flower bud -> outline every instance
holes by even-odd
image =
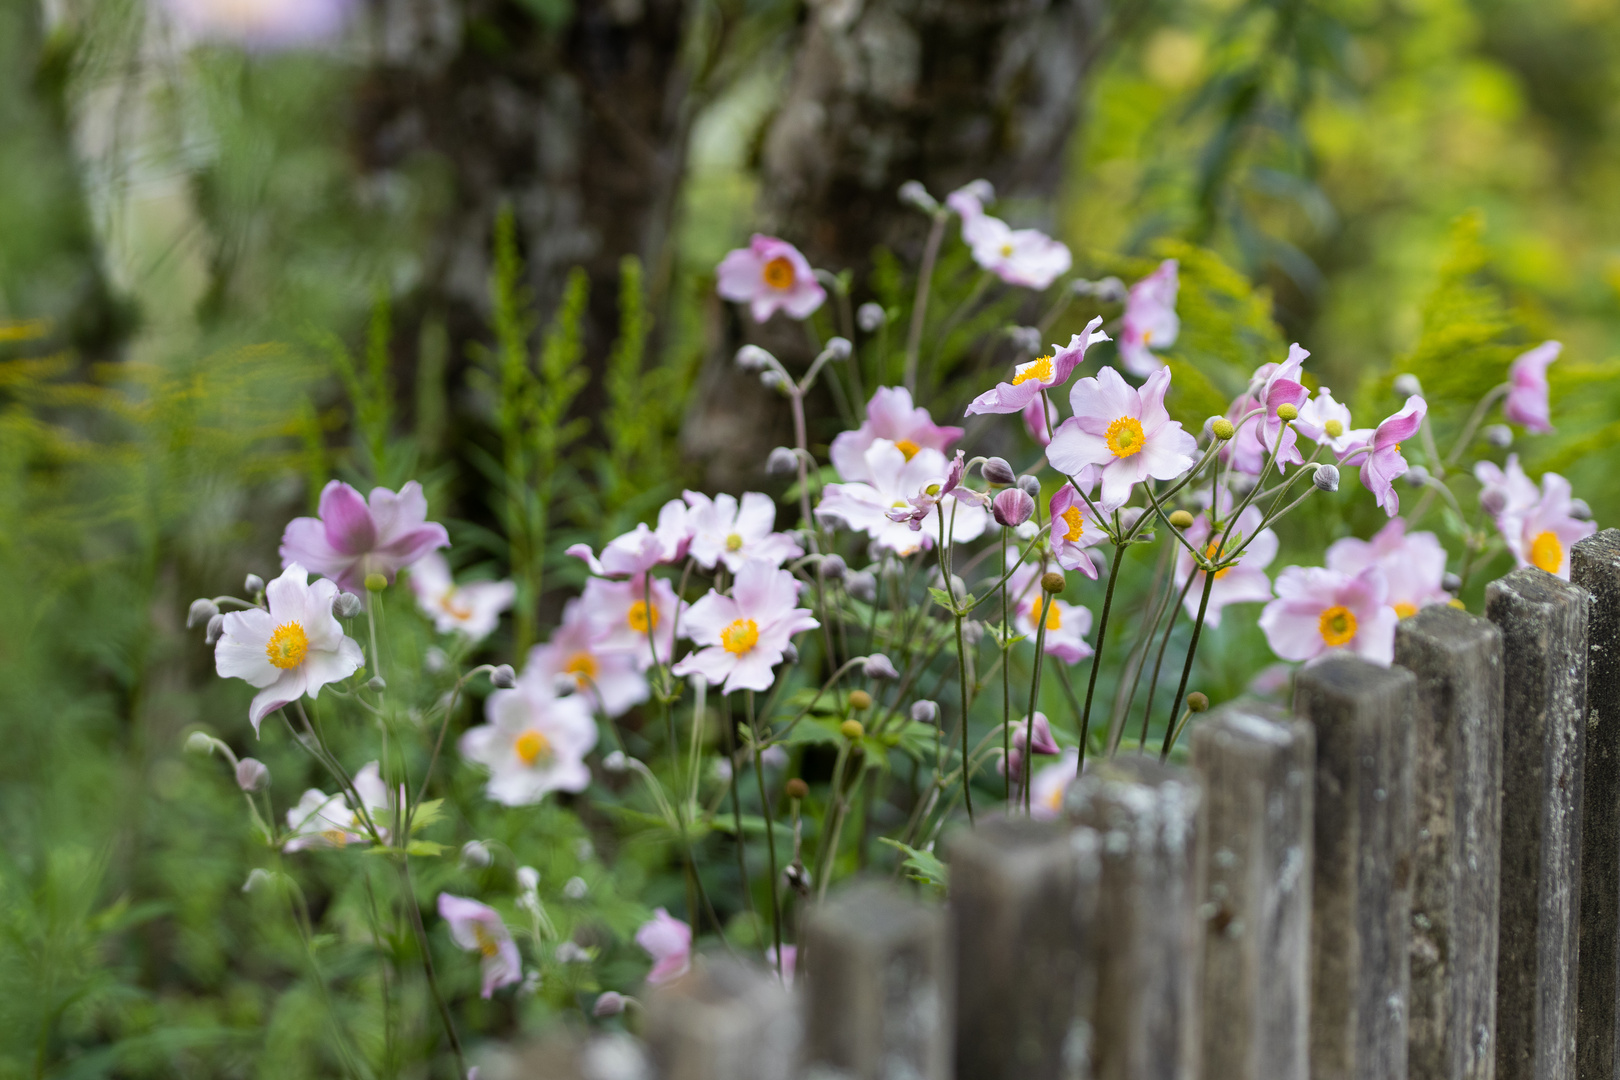
[[[1485,440],[1491,445],[1499,449],[1506,449],[1512,446],[1514,439],[1513,431],[1507,424],[1493,424],[1486,427],[1483,432]]]
[[[553,954],[557,962],[565,964],[590,962],[590,953],[572,940],[564,940],[557,945]],[[576,878],[570,881],[581,880]],[[567,889],[565,885],[565,894]]]
[[[1049,571],[1041,577],[1041,587],[1045,592],[1053,594],[1062,592],[1066,586],[1066,578],[1062,573],[1055,571]]]
[[[772,368],[762,372],[760,378],[762,384],[768,389],[783,393],[789,392],[791,388],[791,383],[783,373]]]
[[[236,780],[242,791],[250,793],[260,791],[270,786],[271,776],[267,767],[259,760],[250,757],[240,759],[236,768]]]
[[[861,331],[869,334],[874,333],[883,327],[887,321],[887,313],[881,305],[873,302],[868,302],[860,305],[856,312],[856,319],[857,325]]]
[[[1184,530],[1192,526],[1194,519],[1193,515],[1188,511],[1184,509],[1180,509],[1171,513],[1168,519],[1171,525],[1179,529]]]
[[[1404,479],[1408,485],[1415,488],[1424,486],[1429,480],[1429,473],[1422,465],[1412,464],[1404,475]]]
[[[1414,374],[1404,373],[1396,376],[1393,382],[1393,388],[1397,395],[1404,397],[1416,395],[1421,396],[1422,392],[1421,382]]]
[[[795,476],[798,469],[798,459],[794,450],[784,446],[779,446],[772,450],[767,459],[765,470],[768,475],[774,478],[785,478]]]
[[[1019,477],[1016,485],[1033,499],[1039,499],[1041,492],[1041,486],[1038,478],[1027,474]]]
[[[876,680],[889,680],[898,678],[899,674],[892,662],[887,655],[880,653],[870,654],[863,662],[862,667],[863,676]]]
[[[621,774],[629,769],[629,759],[623,751],[615,750],[606,755],[603,759],[602,764],[605,771],[614,774]]]
[[[914,180],[908,180],[901,185],[898,192],[899,200],[904,204],[928,213],[933,213],[940,209],[939,203],[927,190],[921,182]]]
[[[187,738],[183,745],[186,752],[202,755],[209,755],[213,754],[215,739],[200,731],[194,731]]]
[[[562,890],[565,897],[576,901],[584,899],[587,895],[589,890],[588,884],[583,878],[576,875],[569,878],[565,883]]]
[[[193,601],[189,608],[185,627],[189,629],[200,623],[208,623],[214,616],[219,614],[219,607],[210,599],[202,598]]]
[[[1210,431],[1215,437],[1223,441],[1231,439],[1235,433],[1235,426],[1230,420],[1224,417],[1216,417],[1209,424]]]
[[[522,891],[531,893],[537,891],[540,880],[539,872],[531,866],[518,866],[515,873],[516,879]]]
[[[863,711],[870,708],[872,704],[872,697],[867,691],[856,689],[849,692],[848,703],[852,711]]]
[[[1120,278],[1110,275],[1092,283],[1092,295],[1104,302],[1113,302],[1117,303],[1125,301],[1128,296],[1128,290]]]
[[[598,997],[593,1007],[593,1016],[597,1018],[606,1018],[620,1015],[625,1011],[627,999],[621,993],[614,991],[606,991]]]
[[[861,739],[864,735],[864,727],[860,721],[852,719],[847,719],[840,726],[840,732],[846,738],[852,741]]]
[[[1285,422],[1290,422],[1296,419],[1299,415],[1297,406],[1285,402],[1278,406],[1276,415],[1281,420]]]
[[[1015,527],[1030,519],[1035,510],[1035,499],[1019,487],[1008,487],[999,492],[992,501],[993,516],[998,523],[1007,527]]]
[[[463,845],[460,851],[460,863],[463,868],[472,869],[482,868],[490,866],[493,861],[493,855],[488,846],[481,840],[472,840]]]
[[[785,663],[796,663],[799,659],[800,655],[795,644],[788,642],[783,645],[783,658]]]
[[[984,623],[974,620],[967,620],[962,623],[962,632],[964,645],[970,647],[976,647],[982,639],[984,634]]]
[[[819,565],[820,573],[825,580],[835,581],[844,579],[848,572],[847,562],[838,554],[828,554],[821,559]]]
[[[1042,338],[1038,328],[1025,326],[1010,327],[1007,334],[1018,350],[1024,353],[1035,354],[1042,351]]]
[[[849,358],[853,350],[852,344],[848,339],[841,336],[835,336],[828,341],[823,351],[831,362],[842,362]]]
[[[1339,489],[1340,477],[1337,466],[1330,464],[1323,464],[1316,468],[1312,476],[1312,482],[1317,489],[1327,492],[1335,492]]]
[[[380,573],[375,573],[366,574],[363,584],[366,589],[371,592],[380,592],[387,588],[388,584],[388,580],[386,576]]]
[[[875,601],[877,593],[877,581],[874,574],[867,570],[851,571],[847,576],[845,582],[846,591],[854,598],[866,603],[871,603]]]
[[[489,676],[492,685],[498,689],[510,689],[516,686],[516,673],[511,665],[502,664],[494,667]]]
[[[1194,713],[1201,713],[1208,710],[1210,703],[1208,698],[1203,692],[1193,691],[1187,695],[1186,703],[1189,710]]]
[[[205,634],[205,640],[207,645],[214,645],[222,635],[225,618],[224,614],[216,614],[209,619]]]
[[[1442,578],[1442,588],[1449,592],[1455,593],[1461,589],[1463,583],[1461,578],[1458,574],[1451,572],[1446,572]]]
[[[1016,474],[1007,461],[999,456],[987,458],[981,465],[981,474],[988,483],[1003,486],[1010,486],[1016,483]]]
[[[250,872],[242,888],[242,893],[254,893],[273,885],[275,881],[275,875],[262,868],[254,868]]]
[[[264,591],[265,585],[264,579],[258,575],[250,573],[246,577],[244,581],[244,588],[245,594],[249,597],[253,597]]]
[[[1593,516],[1590,506],[1584,499],[1574,498],[1570,504],[1570,516],[1579,521],[1591,521]]]
[[[1500,514],[1506,507],[1506,493],[1497,488],[1487,488],[1480,493],[1480,506],[1492,515]]]
[[[935,723],[938,717],[938,705],[933,701],[924,699],[916,701],[912,706],[910,712],[911,719],[918,723],[931,724]]]
[[[367,688],[375,693],[381,693],[385,691],[387,687],[385,679],[381,676],[377,675],[368,680],[366,684]]]
[[[788,780],[785,785],[785,793],[792,799],[801,800],[807,797],[809,793],[808,784],[801,778],[796,777]]]
[[[769,352],[757,345],[751,344],[744,344],[735,355],[735,363],[738,368],[746,372],[759,371],[769,367],[774,358]]]
[[[812,883],[812,876],[800,859],[795,859],[783,872],[784,882],[802,896],[808,896]]]
[[[333,615],[339,618],[353,618],[362,612],[363,605],[359,596],[348,592],[340,592],[333,602]]]

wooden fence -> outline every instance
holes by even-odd
[[[837,894],[805,920],[800,990],[790,995],[768,974],[716,959],[647,999],[646,1061],[555,1073],[592,1080],[1036,1080],[1490,1080],[1614,1080],[1620,1054],[1620,530],[1607,530],[1574,546],[1572,584],[1527,568],[1488,586],[1485,618],[1434,606],[1399,624],[1393,668],[1335,656],[1298,672],[1293,714],[1233,704],[1196,724],[1187,771],[1129,755],[1091,769],[1070,789],[1064,821],[986,820],[950,844],[950,902],[941,910],[888,885],[864,882]]]

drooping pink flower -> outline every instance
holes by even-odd
[[[1037,395],[1031,399],[1021,413],[1026,429],[1037,444],[1043,447],[1047,446],[1061,418],[1058,408],[1048,397]]]
[[[851,529],[869,534],[878,547],[906,556],[932,546],[938,536],[938,514],[943,511],[954,542],[968,542],[978,538],[990,526],[991,517],[981,506],[958,502],[954,496],[947,496],[919,521],[915,531],[909,522],[910,500],[932,483],[943,484],[951,467],[941,452],[924,447],[908,457],[893,443],[879,438],[868,448],[863,457],[864,481],[827,484],[815,513],[819,519],[839,523]],[[906,508],[907,520],[891,521],[888,512]]]
[[[1331,390],[1324,386],[1299,408],[1299,416],[1292,426],[1301,435],[1329,449],[1338,457],[1342,457],[1353,449],[1370,441],[1374,429],[1353,429],[1350,410],[1332,397]]]
[[[1559,341],[1548,341],[1516,357],[1510,366],[1509,388],[1503,408],[1506,418],[1533,433],[1548,433],[1554,430],[1550,422],[1549,388],[1546,376],[1546,368],[1558,358],[1562,347]]]
[[[1176,303],[1179,286],[1177,259],[1164,260],[1155,271],[1132,286],[1126,301],[1118,349],[1121,361],[1126,370],[1139,377],[1145,377],[1165,365],[1150,349],[1170,347],[1179,335],[1179,318],[1176,312]]]
[[[691,511],[684,501],[677,499],[670,501],[661,509],[657,529],[650,529],[643,523],[608,542],[599,560],[588,545],[581,543],[570,546],[564,553],[585,561],[592,574],[604,577],[637,577],[656,566],[676,562],[685,557],[692,539],[694,523]]]
[[[711,591],[692,605],[683,621],[683,633],[701,648],[680,660],[672,670],[675,675],[700,674],[727,694],[739,689],[766,690],[774,680],[773,668],[782,661],[793,636],[820,625],[809,610],[797,607],[800,584],[791,573],[764,562],[749,562],[738,571],[729,596]]]
[[[1334,542],[1326,550],[1326,564],[1329,569],[1349,575],[1359,574],[1371,565],[1382,569],[1387,585],[1386,601],[1400,618],[1410,617],[1427,605],[1448,602],[1451,598],[1443,586],[1447,555],[1435,534],[1426,531],[1407,534],[1405,519],[1394,518],[1369,540],[1346,537]]]
[[[579,695],[556,696],[554,680],[529,667],[513,688],[494,691],[486,701],[487,723],[465,731],[457,745],[462,756],[490,771],[485,795],[502,805],[517,806],[536,804],[552,791],[579,792],[590,784],[590,772],[583,759],[597,743],[598,731],[586,698]]]
[[[1171,480],[1193,467],[1198,443],[1177,421],[1172,421],[1162,402],[1171,380],[1168,367],[1152,373],[1140,389],[1129,386],[1114,368],[1104,367],[1098,376],[1077,381],[1071,393],[1072,416],[1061,424],[1048,449],[1048,461],[1063,474],[1076,477],[1088,465],[1100,469],[1101,486],[1100,509],[1114,510],[1126,503],[1134,486],[1148,479]]]
[[[664,579],[640,576],[624,581],[593,578],[586,582],[581,601],[595,627],[595,648],[602,653],[613,652],[628,656],[644,672],[654,664],[653,650],[656,646],[657,661],[667,663],[671,658],[680,604],[670,583]]]
[[[426,521],[427,503],[419,483],[411,480],[396,493],[380,486],[372,489],[368,500],[347,484],[333,480],[321,491],[318,518],[300,517],[286,525],[279,553],[284,568],[296,563],[339,584],[344,590],[363,595],[366,576],[382,573],[391,583],[398,571],[415,563],[430,551],[449,545],[448,534],[442,525]]]
[[[1092,627],[1092,614],[1086,607],[1070,604],[1054,596],[1046,610],[1046,631],[1043,651],[1070,665],[1092,655],[1093,648],[1083,639]],[[1015,569],[1008,582],[1009,597],[1014,601],[1014,623],[1016,630],[1033,644],[1037,636],[1038,625],[1045,602],[1045,594],[1039,586],[1040,568],[1038,564],[1027,563]]]
[[[438,898],[438,913],[448,924],[452,938],[459,948],[480,954],[482,977],[481,997],[489,999],[496,989],[522,981],[521,958],[514,939],[498,912],[489,906],[473,900],[441,892]]]
[[[653,958],[654,964],[646,979],[649,984],[657,985],[677,979],[691,968],[692,929],[688,924],[670,915],[664,907],[655,909],[653,918],[639,928],[635,936],[636,943]]]
[[[1086,550],[1107,541],[1108,535],[1087,504],[1067,481],[1052,497],[1049,503],[1052,551],[1059,565],[1065,570],[1078,571],[1095,580],[1098,570]],[[1082,476],[1075,478],[1089,486],[1088,479]]]
[[[1286,404],[1302,410],[1309,394],[1301,382],[1303,361],[1311,354],[1296,343],[1291,345],[1288,357],[1281,363],[1264,363],[1255,372],[1245,393],[1239,396],[1228,410],[1227,417],[1237,428],[1235,436],[1222,447],[1221,460],[1230,462],[1237,471],[1256,476],[1261,474],[1274,449],[1279,473],[1285,466],[1304,463],[1297,445],[1297,435],[1293,425],[1283,423],[1277,411]],[[1261,415],[1249,417],[1257,409]]]
[[[1000,219],[984,212],[982,201],[991,196],[991,188],[980,180],[948,195],[946,202],[961,217],[963,239],[968,245],[977,264],[1012,285],[1043,290],[1072,266],[1072,255],[1067,246],[1035,229],[1013,229]]]
[[[1326,568],[1293,566],[1283,569],[1275,584],[1276,599],[1267,604],[1258,622],[1274,652],[1284,660],[1304,661],[1335,651],[1352,652],[1371,662],[1388,666],[1393,660],[1394,633],[1398,619],[1393,608],[1386,603],[1387,583],[1381,569],[1374,565],[1353,576]]]
[[[296,805],[288,810],[286,818],[291,834],[283,846],[284,851],[290,853],[317,848],[340,848],[353,844],[370,842],[361,814],[345,793],[328,795],[314,788],[305,791]],[[353,778],[354,789],[381,838],[386,841],[390,807],[385,786],[381,780],[378,762],[373,761],[362,767]]]
[[[456,585],[447,562],[438,552],[431,552],[409,567],[409,583],[423,613],[433,621],[439,633],[461,632],[474,642],[488,636],[497,627],[501,613],[511,608],[517,589],[512,581],[477,581]]]
[[[601,647],[604,635],[600,622],[591,616],[582,598],[576,598],[565,605],[562,622],[546,643],[534,647],[530,652],[524,677],[528,678],[531,672],[559,692],[565,688],[583,695],[609,718],[617,717],[649,697],[649,687],[635,658],[628,650]]]
[[[1073,335],[1068,346],[1060,348],[1055,346],[1052,354],[1016,366],[1012,380],[999,383],[973,400],[966,410],[967,415],[984,414],[1006,414],[1022,412],[1046,391],[1063,385],[1084,359],[1086,350],[1095,342],[1111,340],[1100,328],[1103,319],[1099,316],[1092,319],[1082,333]]]
[[[1364,454],[1360,469],[1361,482],[1375,497],[1378,504],[1392,518],[1399,512],[1399,496],[1394,487],[1394,481],[1407,472],[1409,467],[1400,450],[1400,442],[1415,435],[1421,427],[1426,413],[1426,402],[1422,397],[1411,395],[1400,411],[1383,421],[1376,430],[1370,443],[1360,452]]]
[[[1263,603],[1272,599],[1271,582],[1265,571],[1277,554],[1279,540],[1272,529],[1259,529],[1264,516],[1259,507],[1252,505],[1245,508],[1234,523],[1227,520],[1233,505],[1230,494],[1222,488],[1219,493],[1219,507],[1225,528],[1221,534],[1213,534],[1208,512],[1200,514],[1184,532],[1188,540],[1213,558],[1218,545],[1224,556],[1248,543],[1237,563],[1215,572],[1204,619],[1210,627],[1219,626],[1223,607],[1237,603]],[[1196,570],[1197,579],[1187,591],[1183,603],[1190,617],[1196,618],[1202,599],[1205,571]],[[1178,588],[1185,585],[1196,569],[1191,554],[1178,545],[1175,579]]]
[[[1011,744],[1008,758],[998,763],[998,774],[1005,776],[1010,774],[1014,779],[1015,784],[1020,784],[1022,778],[1023,758],[1027,741],[1033,746],[1033,753],[1037,755],[1056,755],[1062,752],[1052,733],[1048,718],[1040,710],[1033,713],[1033,739],[1030,743],[1029,732],[1032,718],[1028,715],[1009,721],[1011,732]]]
[[[190,41],[211,41],[238,45],[253,51],[268,52],[315,45],[332,40],[341,33],[355,7],[353,0],[164,0],[164,5],[183,37]]]
[[[783,240],[755,233],[748,247],[731,250],[718,266],[717,292],[724,299],[749,305],[755,323],[765,323],[779,308],[795,319],[805,319],[822,305],[826,298],[826,293],[803,254],[793,245]]]
[[[1054,820],[1061,814],[1065,794],[1077,776],[1079,767],[1079,748],[1072,748],[1065,752],[1059,762],[1041,767],[1032,773],[1030,787],[1030,817],[1036,820]]]
[[[332,609],[339,588],[332,580],[319,580],[310,586],[305,568],[295,563],[265,587],[266,607],[226,613],[216,648],[216,671],[221,678],[239,678],[259,690],[250,703],[249,717],[257,735],[264,716],[307,695],[317,699],[322,687],[348,678],[364,664],[364,657],[358,642],[346,636]]]
[[[1498,526],[1519,567],[1534,566],[1565,580],[1570,578],[1570,549],[1577,541],[1596,532],[1596,523],[1577,519],[1573,514],[1571,485],[1561,476],[1550,472],[1543,474],[1539,499],[1518,513],[1498,515]]]
[[[691,541],[689,553],[697,563],[707,569],[713,569],[718,561],[734,574],[747,560],[762,560],[779,568],[787,559],[802,556],[803,550],[788,534],[773,532],[776,508],[769,496],[756,492],[745,493],[740,500],[725,492],[712,497],[688,490],[683,496],[690,508]]]
[[[1535,482],[1530,480],[1520,465],[1516,453],[1507,457],[1505,469],[1489,461],[1481,461],[1475,464],[1474,475],[1482,486],[1479,498],[1482,506],[1497,519],[1499,529],[1505,519],[1520,516],[1540,499],[1540,492]]]
[[[866,469],[865,454],[874,441],[881,439],[894,443],[909,461],[919,450],[930,449],[943,453],[964,434],[962,428],[935,424],[927,410],[914,405],[910,392],[902,387],[880,387],[874,393],[867,407],[866,419],[857,429],[840,433],[831,444],[829,457],[844,481],[864,481],[870,478]]]

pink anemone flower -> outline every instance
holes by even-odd
[[[1426,606],[1451,600],[1443,585],[1447,556],[1436,535],[1428,531],[1407,533],[1404,519],[1394,518],[1369,540],[1346,537],[1334,542],[1326,551],[1326,564],[1329,569],[1348,575],[1358,574],[1370,566],[1377,566],[1383,571],[1387,584],[1386,601],[1400,618],[1410,617]]]
[[[1052,551],[1059,565],[1065,570],[1078,571],[1095,580],[1097,576],[1097,567],[1085,549],[1097,546],[1108,539],[1108,535],[1091,508],[1070,483],[1065,482],[1052,497],[1049,504]],[[1081,483],[1088,483],[1088,477],[1077,477]]]
[[[682,625],[685,633],[701,649],[686,656],[672,668],[674,675],[700,674],[727,694],[739,689],[767,690],[774,681],[773,667],[782,661],[794,635],[820,626],[809,610],[797,607],[799,583],[792,573],[758,561],[745,564],[737,574],[729,597],[712,591],[691,606]]]
[[[1533,433],[1548,433],[1554,430],[1550,422],[1549,389],[1546,373],[1548,366],[1558,358],[1562,347],[1559,341],[1548,341],[1516,357],[1509,368],[1509,388],[1503,408],[1506,418]]]
[[[603,629],[591,615],[582,599],[576,598],[565,605],[561,623],[547,642],[531,649],[524,675],[529,678],[530,671],[557,690],[567,689],[583,695],[607,717],[614,718],[649,698],[649,688],[635,657],[626,651],[603,648]]]
[[[1525,473],[1516,454],[1509,454],[1504,469],[1489,461],[1476,462],[1474,473],[1482,488],[1479,497],[1481,505],[1496,518],[1500,528],[1504,519],[1519,517],[1540,500],[1540,492],[1537,486]]]
[[[1062,751],[1052,733],[1048,718],[1040,710],[1033,713],[1033,724],[1028,714],[1009,721],[1011,729],[1011,742],[1010,753],[1007,759],[998,763],[998,773],[1005,776],[1010,774],[1016,787],[1021,785],[1024,754],[1028,740],[1035,755],[1059,755]],[[1033,726],[1033,741],[1029,736],[1029,728]]]
[[[1034,441],[1042,447],[1047,446],[1061,418],[1058,408],[1048,397],[1038,395],[1031,398],[1030,403],[1022,410],[1022,416],[1026,429]]]
[[[1572,490],[1568,480],[1557,474],[1543,474],[1540,499],[1517,515],[1499,515],[1498,526],[1519,567],[1533,566],[1568,581],[1570,572],[1570,549],[1577,541],[1596,532],[1596,523],[1575,518],[1572,511]]]
[[[427,504],[419,483],[412,481],[402,486],[398,493],[378,486],[364,499],[352,486],[333,480],[323,489],[318,506],[319,517],[294,518],[285,528],[279,553],[284,568],[296,564],[337,582],[344,590],[364,595],[366,576],[377,572],[392,582],[398,571],[418,561],[430,551],[450,545],[448,535],[442,524],[426,522]]]
[[[881,387],[876,390],[867,406],[866,419],[857,429],[840,433],[831,444],[829,457],[844,481],[869,480],[864,455],[874,442],[881,439],[894,443],[909,461],[919,450],[928,449],[944,452],[963,435],[963,428],[935,424],[927,409],[914,406],[910,392],[902,387]]]
[[[1030,787],[1030,817],[1036,820],[1053,820],[1060,816],[1066,792],[1077,776],[1079,768],[1079,748],[1070,748],[1057,763],[1046,765],[1032,773]]]
[[[975,398],[966,409],[967,415],[1021,413],[1032,405],[1045,391],[1063,385],[1077,366],[1084,361],[1086,350],[1095,342],[1111,340],[1100,328],[1103,319],[1099,316],[1092,319],[1081,333],[1073,335],[1068,346],[1060,348],[1054,346],[1054,353],[1016,366],[1012,380],[1001,383]]]
[[[1200,514],[1184,532],[1187,539],[1213,559],[1218,546],[1224,556],[1248,543],[1237,563],[1215,572],[1204,619],[1210,627],[1219,627],[1223,607],[1238,603],[1263,603],[1272,600],[1271,582],[1265,571],[1277,554],[1279,542],[1275,532],[1268,528],[1259,530],[1264,515],[1256,505],[1247,506],[1234,523],[1224,519],[1231,512],[1231,495],[1223,489],[1219,492],[1224,528],[1223,533],[1213,533],[1208,513]],[[1196,618],[1202,599],[1205,571],[1196,569],[1197,579],[1186,592],[1184,605],[1190,617]],[[1196,570],[1192,555],[1178,545],[1175,580],[1177,587],[1184,586]]]
[[[627,655],[642,672],[654,665],[654,648],[659,662],[668,662],[672,656],[674,636],[683,608],[668,580],[639,576],[626,581],[593,578],[587,581],[580,599],[595,626],[594,642],[597,650]]]
[[[636,943],[654,959],[654,965],[645,979],[650,985],[658,985],[677,979],[688,971],[691,965],[692,931],[688,924],[670,915],[664,907],[655,909],[653,918],[639,928],[635,936]]]
[[[962,506],[981,508],[990,504],[989,498],[982,493],[965,486],[966,464],[964,452],[958,451],[948,466],[945,476],[941,479],[926,483],[918,493],[909,497],[904,506],[897,505],[886,511],[886,515],[892,522],[905,523],[914,531],[920,531],[924,521],[930,520],[939,506],[949,500],[953,500]]]
[[[1179,319],[1175,310],[1179,285],[1177,259],[1164,260],[1154,272],[1131,286],[1125,305],[1118,349],[1121,362],[1128,372],[1139,377],[1145,377],[1165,365],[1150,349],[1172,346],[1179,335]]]
[[[482,973],[481,997],[489,999],[496,989],[522,981],[521,958],[514,939],[498,912],[489,906],[473,900],[441,892],[438,898],[438,913],[447,922],[453,940],[460,949],[479,953]]]
[[[1068,664],[1074,664],[1093,654],[1093,649],[1083,638],[1091,629],[1093,618],[1088,608],[1068,603],[1054,596],[1046,610],[1046,630],[1043,652]],[[1041,573],[1038,564],[1025,564],[1014,571],[1008,583],[1008,592],[1014,603],[1014,623],[1016,630],[1033,644],[1036,638],[1042,610],[1045,605],[1044,593],[1037,583]]]
[[[1299,415],[1292,426],[1300,434],[1314,442],[1327,447],[1335,456],[1340,458],[1371,440],[1373,429],[1353,429],[1350,410],[1332,397],[1331,390],[1325,386],[1319,388],[1312,398],[1299,407]]]
[[[977,264],[1012,285],[1043,291],[1072,266],[1072,254],[1066,245],[1035,229],[1013,229],[1000,219],[986,213],[981,202],[993,196],[993,190],[984,181],[976,181],[947,196],[946,202],[961,218],[963,239],[968,245]]]
[[[787,559],[801,556],[804,550],[787,534],[774,531],[776,505],[769,496],[756,492],[745,492],[740,501],[728,492],[712,497],[688,490],[683,496],[690,508],[689,522],[691,527],[690,555],[700,566],[712,570],[720,562],[734,574],[746,561],[763,560],[779,568]]]
[[[1362,485],[1374,494],[1378,505],[1392,518],[1399,512],[1399,496],[1394,487],[1394,481],[1406,473],[1410,467],[1400,452],[1400,443],[1418,433],[1426,414],[1426,401],[1418,395],[1411,395],[1400,411],[1383,421],[1374,432],[1371,442],[1358,450],[1364,454],[1360,469]],[[1348,457],[1359,452],[1354,449]]]
[[[1096,377],[1078,380],[1071,393],[1072,416],[1060,425],[1048,449],[1048,461],[1062,473],[1076,478],[1087,467],[1099,468],[1101,483],[1100,509],[1113,510],[1123,506],[1135,485],[1149,479],[1172,480],[1193,467],[1198,446],[1194,437],[1168,415],[1163,403],[1171,379],[1168,367],[1154,372],[1139,390],[1128,385],[1115,369],[1104,367]]]
[[[296,805],[288,810],[286,817],[291,836],[283,845],[283,851],[290,853],[313,848],[338,848],[369,841],[362,815],[344,792],[329,796],[314,788],[305,791]],[[385,842],[388,835],[383,823],[389,820],[391,807],[386,788],[380,777],[379,762],[366,763],[353,777],[353,787],[373,825]]]
[[[1258,622],[1274,652],[1284,660],[1308,661],[1331,652],[1349,652],[1382,666],[1392,664],[1397,615],[1386,602],[1387,582],[1381,569],[1374,565],[1353,576],[1326,568],[1290,566],[1282,571],[1275,584],[1276,598],[1264,608]]]
[[[1278,411],[1285,403],[1303,411],[1309,394],[1301,382],[1303,361],[1311,354],[1295,342],[1283,363],[1264,363],[1254,373],[1247,391],[1235,399],[1226,416],[1238,428],[1235,436],[1222,448],[1221,456],[1238,471],[1258,477],[1275,449],[1278,472],[1288,465],[1302,464],[1304,460],[1297,447],[1297,435],[1294,425],[1281,420]],[[1244,419],[1258,408],[1260,415]]]
[[[583,760],[597,743],[598,731],[586,699],[578,695],[556,696],[553,682],[534,670],[526,670],[513,688],[497,690],[486,700],[487,723],[466,730],[457,745],[461,755],[490,772],[485,796],[505,806],[533,805],[553,791],[580,792],[590,784],[590,772]]]
[[[501,614],[512,606],[517,591],[512,581],[477,581],[456,585],[447,561],[438,552],[431,552],[409,567],[409,584],[423,613],[434,622],[436,630],[443,635],[460,631],[471,641],[483,640],[497,627]]]
[[[826,293],[804,255],[793,245],[783,240],[755,233],[748,247],[731,250],[718,266],[717,292],[726,300],[749,305],[755,323],[765,323],[779,308],[795,319],[805,319],[820,307],[826,299]]]
[[[356,6],[353,0],[165,0],[164,5],[185,38],[198,41],[213,41],[239,45],[251,51],[268,52],[317,45],[335,38],[341,33]]]
[[[863,461],[865,481],[826,484],[815,512],[818,519],[870,534],[876,546],[906,557],[931,546],[937,538],[940,512],[955,542],[970,542],[983,534],[993,520],[983,507],[945,495],[912,529],[910,519],[911,499],[932,483],[943,484],[950,468],[942,452],[921,448],[908,459],[895,444],[879,438],[866,450]],[[907,516],[896,522],[888,513],[904,509]]]
[[[677,562],[686,556],[692,537],[694,525],[691,512],[682,500],[676,499],[665,504],[660,512],[657,529],[650,529],[643,523],[608,542],[599,559],[588,545],[579,542],[566,549],[565,554],[582,559],[593,574],[603,577],[637,577],[656,566]]]

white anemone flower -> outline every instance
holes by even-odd
[[[527,671],[515,688],[493,692],[485,704],[488,723],[468,730],[458,744],[463,756],[487,769],[490,775],[485,794],[494,801],[511,807],[537,803],[552,791],[579,792],[589,785],[591,775],[583,759],[597,743],[598,731],[588,698],[582,695],[555,696],[550,680],[530,676]]]
[[[473,641],[482,640],[498,626],[500,614],[510,608],[515,597],[515,584],[510,581],[476,581],[457,585],[443,556],[433,551],[409,567],[409,583],[423,613],[432,619],[438,632],[444,634],[460,631]]]

